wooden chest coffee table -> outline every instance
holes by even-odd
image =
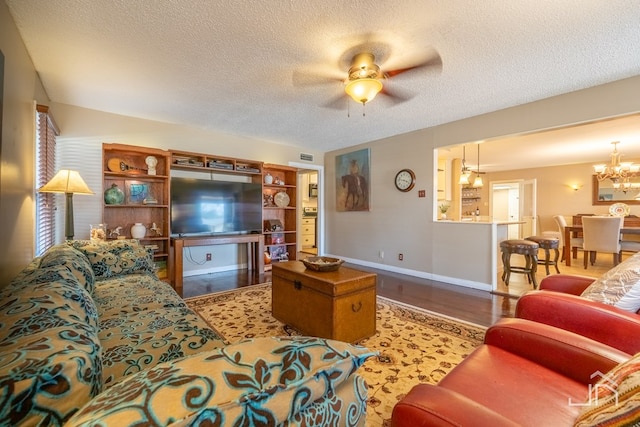
[[[376,274],[343,267],[333,272],[318,272],[307,269],[299,260],[273,263],[272,276],[272,313],[275,318],[297,329],[303,334],[349,342],[355,342],[374,335],[376,330]]]

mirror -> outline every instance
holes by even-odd
[[[634,177],[630,179],[632,187],[625,192],[620,190],[614,190],[612,181],[608,179],[601,182],[597,179],[596,175],[592,175],[592,205],[609,205],[615,203],[621,202],[632,205],[640,205],[640,177]]]

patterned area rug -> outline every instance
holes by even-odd
[[[486,328],[443,316],[415,307],[406,305],[378,296],[377,301],[377,323],[375,335],[358,343],[369,348],[379,350],[380,357],[370,358],[359,371],[369,386],[369,400],[367,410],[367,426],[386,426],[390,424],[391,411],[398,400],[418,383],[436,383],[471,352],[483,339]],[[230,343],[257,336],[300,335],[298,331],[271,317],[271,283],[186,299],[187,304],[202,317],[214,329]]]

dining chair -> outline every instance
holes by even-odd
[[[583,232],[583,241],[584,267],[586,270],[589,258],[593,266],[595,259],[596,252],[611,253],[613,257],[613,263],[615,267],[620,261],[620,254],[621,250],[620,237],[620,230],[622,226],[624,217],[611,217],[590,216],[582,218]]]
[[[567,225],[565,218],[561,215],[554,215],[553,217],[557,225],[560,232],[560,245],[562,248],[562,253],[561,260],[565,260],[565,244],[564,242],[565,228]],[[573,259],[577,258],[577,250],[582,249],[583,243],[583,237],[571,237],[569,247],[573,254]]]

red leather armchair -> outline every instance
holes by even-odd
[[[640,353],[640,314],[630,312],[608,305],[586,299],[579,296],[595,279],[581,276],[561,275],[552,275],[547,277],[540,282],[540,290],[528,292],[519,298],[515,313],[516,317],[550,325],[579,334],[631,354]]]
[[[425,384],[417,385],[393,408],[392,427],[441,426],[572,426],[581,408],[579,404],[587,401],[589,385],[596,381],[590,377],[597,372],[606,373],[616,365],[629,359],[632,355],[577,334],[544,324],[521,319],[502,319],[487,330],[484,343],[448,374],[437,385]]]

